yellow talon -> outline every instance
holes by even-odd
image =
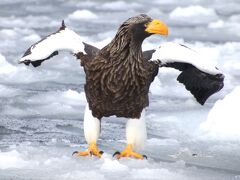
[[[77,151],[73,152],[73,155],[80,156],[88,156],[93,155],[98,157],[102,157],[101,156],[103,153],[103,151],[99,151],[99,150],[96,143],[91,143],[89,146],[87,151],[81,152]]]
[[[119,152],[114,153],[113,157],[114,156],[116,155],[116,158],[119,159],[123,157],[133,157],[137,159],[142,159],[146,158],[146,159],[148,158],[144,155],[142,155],[133,151],[133,146],[130,144],[129,143],[126,147],[121,153]]]

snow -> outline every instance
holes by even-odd
[[[217,21],[209,23],[208,27],[213,29],[216,28],[220,28],[224,27],[224,21],[220,20]]]
[[[69,89],[69,90],[61,92],[62,91],[49,91],[45,93],[37,94],[36,96],[32,96],[32,97],[28,99],[28,103],[36,103],[49,105],[51,103],[55,103],[73,105],[79,105],[83,104],[84,105],[86,104],[85,93],[83,92],[79,93],[76,91]]]
[[[6,61],[6,59],[1,53],[0,55],[0,74],[4,75],[13,73],[15,72],[17,68],[12,65]]]
[[[79,10],[75,11],[73,13],[69,14],[68,18],[70,19],[77,20],[82,20],[87,19],[85,20],[93,19],[97,19],[97,15],[96,15],[92,12],[88,10]]]
[[[28,27],[29,28],[33,27],[38,28],[43,28],[52,27],[56,26],[59,22],[51,20],[49,17],[43,16],[34,16],[30,15],[25,17],[19,18],[21,17],[12,16],[8,16],[4,18],[5,17],[0,17],[1,22],[3,27],[7,28],[16,27],[20,28],[24,28]],[[49,23],[46,23],[47,22]]]
[[[91,0],[86,2],[57,0],[53,1],[19,0],[1,0],[0,53],[0,179],[28,180],[41,179],[57,180],[62,179],[162,179],[213,180],[239,179],[240,173],[239,113],[238,112],[240,92],[239,84],[240,68],[239,58],[240,52],[239,0],[215,0],[211,2],[207,0],[187,0],[153,1],[137,0],[133,2],[124,1],[101,1]],[[99,159],[94,157],[71,157],[72,152],[78,150],[86,150],[87,146],[84,136],[83,127],[84,110],[86,102],[84,90],[85,77],[84,71],[74,57],[64,52],[41,65],[38,69],[18,63],[26,49],[41,38],[57,30],[60,26],[62,18],[66,20],[66,25],[82,37],[83,41],[95,45],[100,48],[110,42],[121,22],[129,17],[141,13],[148,13],[154,18],[162,20],[168,24],[170,31],[169,37],[165,38],[155,35],[144,41],[143,49],[147,50],[158,46],[165,42],[173,42],[186,45],[203,56],[201,60],[217,67],[225,76],[225,85],[223,89],[209,98],[204,106],[199,105],[183,85],[176,81],[179,71],[173,69],[161,68],[157,77],[151,87],[149,95],[150,99],[150,105],[146,110],[146,118],[148,138],[145,149],[139,152],[148,156],[148,160],[123,159],[117,160],[111,157],[113,153],[124,149],[126,141],[125,135],[126,119],[112,117],[103,119],[101,125],[101,132],[99,142],[99,149],[104,151],[103,157]],[[69,17],[75,13],[77,14],[76,20]],[[82,12],[80,17],[76,12]],[[97,18],[90,18],[92,15]]]
[[[3,29],[1,30],[0,31],[0,35],[3,36],[7,36],[9,38],[14,38],[18,35],[17,34],[14,30],[10,29]]]
[[[205,8],[201,6],[197,5],[193,6],[183,7],[178,7],[171,12],[169,16],[171,20],[174,20],[175,22],[182,23],[187,24],[185,23],[192,24],[196,24],[194,25],[201,24],[207,24],[218,19],[218,17],[214,9],[209,8]]]
[[[0,97],[12,97],[16,95],[18,95],[19,92],[17,92],[19,91],[13,88],[8,87],[3,85],[0,85]]]
[[[216,138],[220,138],[228,140],[234,140],[239,141],[240,137],[240,120],[239,122],[240,116],[239,108],[240,104],[240,86],[237,86],[232,92],[225,96],[223,100],[220,100],[216,102],[216,103],[210,111],[208,115],[208,117],[206,121],[201,124],[200,128],[208,134]]]
[[[8,115],[23,116],[32,115],[39,116],[37,115],[55,117],[57,113],[58,116],[67,117],[71,115],[72,117],[76,116],[77,117],[79,116],[79,112],[77,110],[81,107],[85,106],[86,102],[85,93],[83,92],[79,93],[76,91],[70,89],[66,91],[50,91],[46,93],[37,94],[30,97],[26,100],[26,103],[30,105],[31,103],[32,108],[30,109],[26,109],[22,107],[18,107],[12,106],[4,107],[2,113]],[[10,89],[10,91],[5,95],[4,95],[6,92],[1,96],[12,96],[17,93]]]
[[[122,172],[127,171],[129,170],[127,166],[122,164],[117,160],[112,160],[108,158],[106,158],[105,160],[104,158],[104,163],[102,164],[101,169],[103,171],[114,171],[112,172],[117,171],[124,171]]]
[[[122,11],[126,10],[126,8],[128,9],[133,8],[137,8],[141,7],[141,5],[136,3],[131,3],[123,1],[111,1],[113,2],[108,2],[104,3],[101,7],[102,9],[113,10],[117,11],[122,10]]]
[[[0,165],[0,169],[19,168],[22,168],[26,166],[28,163],[27,161],[23,160],[20,153],[15,150],[11,150],[13,151],[5,152],[0,152],[0,160],[1,158]]]
[[[172,163],[166,169],[167,162],[157,163],[151,160],[147,161],[137,160],[130,160],[128,161],[124,160],[120,161],[112,159],[109,154],[104,156],[102,159],[88,158],[73,159],[73,157],[65,156],[63,150],[56,152],[54,147],[52,152],[44,147],[40,146],[40,150],[36,147],[34,147],[27,149],[20,148],[20,150],[12,150],[8,152],[0,152],[1,161],[0,166],[0,172],[3,179],[7,179],[11,177],[15,179],[34,179],[39,176],[43,179],[50,179],[54,180],[61,179],[102,179],[102,180],[115,178],[118,179],[161,179],[163,178],[169,180],[178,179],[182,178],[183,179],[208,179],[209,175],[205,175],[206,170],[196,171],[195,167],[187,167],[183,161],[179,161]],[[221,180],[227,178],[227,175],[221,174],[223,176],[211,176]],[[28,169],[31,173],[24,172],[24,169]],[[193,172],[197,173],[198,177],[194,176]],[[38,153],[45,153],[41,155]]]
[[[23,38],[24,41],[28,41],[34,43],[32,42],[37,42],[42,39],[41,38],[39,35],[35,34],[32,34]]]

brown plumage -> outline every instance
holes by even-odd
[[[100,50],[95,47],[81,41],[81,39],[75,32],[67,29],[63,21],[62,25],[58,31],[49,35],[33,45],[28,49],[19,62],[27,65],[31,64],[35,67],[39,66],[45,61],[58,54],[58,51],[66,49],[73,53],[81,60],[81,64],[84,68],[86,75],[85,91],[88,103],[93,115],[100,119],[104,116],[107,117],[113,115],[118,117],[139,118],[143,108],[147,107],[149,103],[148,96],[149,88],[151,83],[158,72],[158,67],[171,67],[180,70],[181,72],[177,79],[181,83],[190,91],[199,103],[203,105],[210,96],[223,88],[224,75],[220,73],[211,73],[200,70],[193,64],[176,60],[176,62],[172,60],[164,63],[161,62],[161,57],[153,57],[157,59],[152,60],[152,56],[156,50],[151,50],[143,52],[141,47],[143,40],[153,34],[168,35],[168,27],[161,21],[153,19],[146,15],[140,15],[128,19],[120,26],[116,35],[112,41],[106,46]],[[69,44],[57,46],[59,42],[65,43],[66,39]],[[43,46],[48,44],[52,46],[49,50]],[[180,44],[181,47],[189,48]]]
[[[152,19],[146,15],[138,15],[140,16],[133,17],[124,22],[120,27],[114,39],[109,44],[99,51],[94,56],[89,53],[85,55],[82,53],[77,54],[77,58],[81,59],[81,64],[84,68],[86,75],[86,80],[85,89],[87,100],[94,116],[100,119],[104,116],[106,117],[114,115],[118,117],[139,118],[143,109],[149,105],[149,101],[148,94],[150,85],[156,75],[157,75],[159,66],[151,62],[144,60],[143,54],[141,46],[144,39],[151,35],[151,34],[145,31],[145,26],[147,23],[152,21]]]

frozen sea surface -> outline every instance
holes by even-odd
[[[190,180],[201,179],[240,179],[240,105],[240,60],[240,4],[239,0],[174,0],[162,1],[158,0],[146,1],[142,0],[128,1],[101,1],[59,0],[50,1],[44,0],[0,0],[0,7],[0,174],[0,179],[8,180],[13,179],[111,179],[184,179]],[[148,155],[148,160],[122,159],[118,161],[112,158],[112,154],[117,150],[122,150],[125,145],[125,129],[126,119],[108,118],[102,119],[102,129],[99,146],[105,153],[101,159],[92,157],[82,158],[71,157],[72,152],[76,150],[83,150],[87,148],[83,133],[83,114],[86,101],[83,89],[84,81],[84,73],[78,62],[74,58],[64,53],[46,62],[40,68],[27,67],[17,64],[19,59],[27,48],[42,37],[58,29],[61,20],[65,19],[66,24],[80,34],[86,42],[102,47],[112,39],[120,23],[129,17],[141,13],[146,13],[151,16],[165,21],[170,27],[170,34],[168,38],[153,36],[145,41],[143,45],[143,49],[150,49],[165,41],[172,41],[184,43],[205,56],[207,61],[217,64],[218,68],[225,74],[225,86],[222,91],[212,96],[204,106],[199,105],[190,94],[182,85],[177,83],[176,78],[179,72],[171,69],[162,68],[151,87],[150,96],[150,105],[146,112],[148,137],[146,148],[142,153]]]

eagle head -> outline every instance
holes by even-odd
[[[163,22],[159,20],[155,19],[153,19],[147,15],[145,14],[140,14],[140,15],[132,17],[126,20],[120,27],[118,32],[126,35],[126,32],[129,36],[129,38],[133,38],[135,40],[142,41],[146,38],[153,34],[157,34],[167,36],[168,34],[168,29],[167,25]],[[120,35],[122,34],[118,34],[116,35]]]

